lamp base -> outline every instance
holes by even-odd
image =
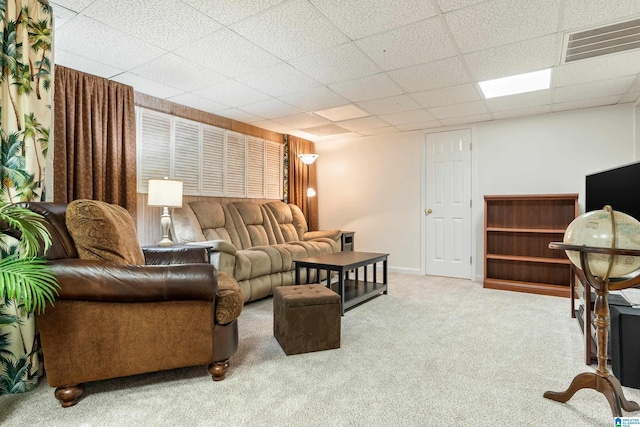
[[[171,240],[167,238],[163,238],[160,242],[157,243],[158,246],[164,246],[162,247],[171,246],[175,244]]]

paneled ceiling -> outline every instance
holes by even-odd
[[[357,136],[386,134],[621,103],[633,103],[640,97],[640,48],[564,63],[562,54],[568,34],[640,18],[639,0],[169,0],[50,0],[55,18],[55,63],[131,85],[136,91],[274,131],[296,135],[314,141]],[[544,69],[552,67],[552,89],[486,100],[479,90],[478,81]]]

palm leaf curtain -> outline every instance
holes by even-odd
[[[51,121],[51,103],[52,11],[46,0],[0,0],[0,27],[2,76],[0,82],[0,198],[10,202],[44,200],[45,166]],[[42,369],[34,315],[27,314],[19,301],[5,300],[0,302],[0,394],[24,392],[35,388]],[[0,242],[0,255],[4,257],[16,250],[12,242],[5,240]]]

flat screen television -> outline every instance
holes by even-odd
[[[585,189],[585,212],[602,209],[606,205],[610,205],[614,210],[626,213],[640,221],[640,161],[627,165],[591,174],[586,176]]]

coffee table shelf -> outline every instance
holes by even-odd
[[[387,294],[387,262],[388,254],[349,251],[294,260],[295,268],[295,283],[300,283],[300,270],[304,268],[318,270],[316,276],[319,280],[321,270],[326,270],[328,286],[332,287],[330,280],[332,270],[338,273],[338,293],[341,298],[341,315],[345,310],[381,294]],[[383,265],[382,283],[378,281],[376,264],[381,261]],[[369,280],[368,266],[372,266],[372,281]],[[359,268],[362,268],[362,280],[361,280]],[[351,275],[355,275],[355,279],[351,279]]]

